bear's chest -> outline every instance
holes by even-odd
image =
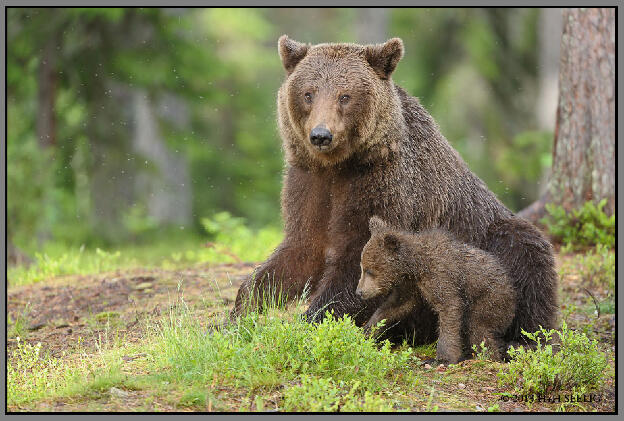
[[[347,247],[360,248],[368,237],[368,219],[375,214],[385,215],[384,208],[388,206],[388,197],[380,194],[379,186],[371,182],[370,174],[353,172],[341,173],[330,171],[307,172],[293,168],[289,173],[283,196],[285,219],[291,222],[287,228],[297,232],[298,237],[316,245],[322,245],[321,249],[327,250],[327,260],[331,261],[341,253],[334,250],[343,250]]]

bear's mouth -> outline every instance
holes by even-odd
[[[326,144],[328,145],[321,145],[315,146],[317,150],[318,150],[322,152],[327,152],[332,149],[332,145],[330,144]]]

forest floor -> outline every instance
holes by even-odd
[[[182,297],[189,314],[204,326],[223,319],[232,305],[239,286],[255,265],[247,263],[196,266],[181,270],[145,269],[126,269],[93,275],[63,276],[24,286],[8,287],[7,308],[9,318],[8,359],[14,370],[17,385],[10,384],[7,410],[11,412],[102,411],[261,411],[281,410],[281,390],[289,384],[266,389],[249,388],[222,381],[215,376],[198,398],[189,395],[186,384],[163,381],[156,371],[168,368],[153,366],[155,333],[159,324],[172,318],[171,308]],[[586,268],[575,265],[575,254],[559,255],[561,317],[574,330],[586,332],[607,356],[609,366],[601,387],[592,391],[593,402],[569,402],[561,395],[561,402],[520,402],[513,398],[513,389],[499,384],[497,375],[504,363],[471,359],[449,367],[423,363],[434,355],[435,347],[415,348],[414,353],[422,362],[413,367],[417,380],[413,390],[401,389],[401,409],[411,411],[499,411],[503,412],[578,411],[615,411],[615,312],[601,304],[609,294],[604,285],[597,285],[583,275]],[[18,351],[22,345],[42,346],[34,355]],[[116,370],[108,370],[109,365],[115,365]]]

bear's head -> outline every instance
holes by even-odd
[[[363,249],[361,256],[361,276],[355,293],[361,298],[365,300],[387,295],[396,284],[403,276],[405,271],[403,253],[404,248],[402,234],[390,227],[378,217],[374,216],[369,221],[371,237]]]
[[[371,161],[377,158],[386,158],[398,150],[397,143],[405,129],[400,103],[391,76],[403,54],[403,43],[398,37],[379,45],[328,44],[310,45],[297,42],[284,35],[279,40],[278,49],[287,76],[278,93],[278,120],[287,160],[290,164],[310,168],[328,167],[343,162],[355,155],[360,155],[360,161]]]

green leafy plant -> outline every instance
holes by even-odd
[[[609,217],[602,210],[606,204],[606,199],[602,199],[596,206],[592,201],[587,201],[582,208],[573,210],[568,212],[561,206],[547,203],[546,208],[548,215],[541,220],[553,237],[564,244],[567,249],[574,249],[599,244],[612,248],[615,244],[615,214]]]
[[[319,324],[307,323],[300,316],[298,303],[294,311],[278,316],[275,308],[267,308],[264,313],[250,311],[241,316],[234,322],[207,334],[205,329],[191,313],[182,299],[172,308],[168,321],[158,329],[158,352],[154,354],[155,372],[160,372],[168,381],[175,382],[181,379],[193,385],[203,385],[217,377],[221,384],[230,387],[246,387],[256,389],[275,389],[284,384],[296,384],[294,391],[284,391],[285,407],[291,409],[316,411],[335,410],[386,410],[389,404],[382,394],[394,390],[397,384],[413,386],[417,383],[416,360],[410,348],[392,352],[389,341],[379,344],[373,339],[364,335],[349,316],[334,318],[330,314]],[[302,394],[310,398],[299,399]]]
[[[479,345],[479,347],[475,344],[472,345],[472,349],[475,357],[478,360],[484,361],[487,360],[491,360],[491,352],[485,345],[485,341],[482,341]]]
[[[535,349],[526,349],[522,347],[510,347],[508,353],[511,358],[511,362],[498,373],[500,384],[513,386],[517,392],[526,394],[535,393],[543,394],[560,390],[577,390],[581,388],[589,389],[597,387],[602,383],[603,375],[608,365],[605,354],[599,350],[597,340],[591,340],[583,333],[578,333],[568,329],[564,321],[560,330],[546,330],[542,328],[534,333],[522,331],[524,335],[536,344]]]
[[[380,394],[373,394],[361,387],[361,383],[357,381],[353,382],[336,382],[331,378],[317,378],[309,376],[302,376],[301,384],[290,388],[285,391],[283,409],[289,411],[330,412],[388,412],[394,410],[392,405],[388,404]]]

